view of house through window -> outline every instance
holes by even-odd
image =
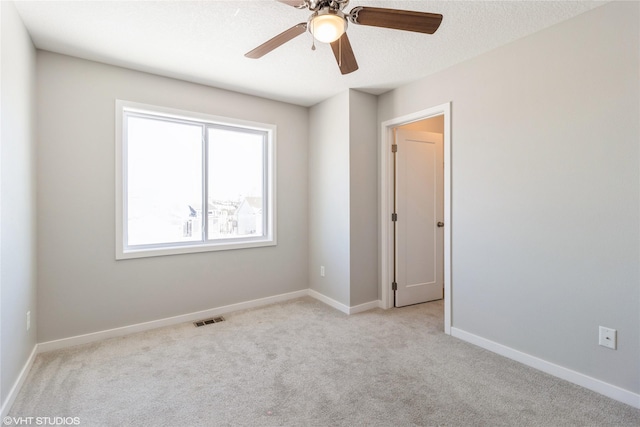
[[[273,241],[269,204],[271,196],[269,154],[272,132],[260,129],[168,116],[123,108],[123,165],[123,251],[196,246],[215,246],[219,242],[225,244]]]
[[[264,166],[263,153],[264,139],[263,135],[252,133],[243,133],[230,129],[208,128],[208,163],[209,167],[208,186],[208,201],[210,214],[208,220],[209,239],[229,238],[234,236],[257,235],[263,235],[263,208]]]

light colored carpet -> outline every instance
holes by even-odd
[[[81,426],[416,426],[640,426],[640,411],[443,334],[441,301],[385,311],[377,309],[349,317],[309,297],[260,308],[225,315],[226,321],[198,328],[188,323],[38,355],[27,380],[10,412],[9,416],[80,417]]]

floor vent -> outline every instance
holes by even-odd
[[[200,327],[202,326],[225,321],[224,317],[220,316],[219,317],[215,317],[201,320],[194,322],[195,327]]]

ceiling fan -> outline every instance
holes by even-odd
[[[439,27],[443,17],[441,14],[372,7],[357,6],[347,13],[342,11],[348,4],[350,0],[276,0],[282,3],[292,6],[298,9],[309,9],[312,13],[307,22],[300,23],[279,34],[244,55],[249,58],[258,59],[287,42],[309,30],[315,40],[325,43],[330,43],[341,73],[348,74],[357,70],[358,65],[346,32],[348,21],[354,24],[402,30],[429,34],[433,34]],[[315,49],[315,42],[311,49]]]

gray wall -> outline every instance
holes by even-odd
[[[36,343],[36,223],[34,113],[36,52],[13,4],[9,2],[0,2],[1,23],[0,116],[1,123],[0,208],[0,361],[1,371],[0,400],[3,404]],[[31,310],[32,324],[30,331],[26,331],[26,313]]]
[[[449,69],[383,95],[379,101],[379,119],[383,121],[452,101],[452,314],[454,327],[587,375],[636,393],[640,392],[640,276],[640,171],[639,8],[638,2],[615,2],[590,11],[573,19]],[[597,345],[599,324],[618,329],[618,351],[613,351]]]
[[[353,90],[348,90],[310,108],[309,159],[309,288],[350,307],[378,300],[377,229],[378,225],[377,202],[377,97]],[[320,265],[325,265],[325,277],[320,276]]]
[[[38,299],[38,341],[42,342],[144,322],[261,298],[308,288],[307,159],[308,111],[305,108],[46,52],[40,50],[37,57],[38,109],[38,266],[39,276]],[[278,246],[272,247],[115,261],[115,98],[277,125],[277,184]]]
[[[350,213],[349,130],[349,92],[345,91],[310,108],[309,147],[309,275],[308,284],[309,288],[350,307]],[[320,277],[320,265],[325,265],[325,277]]]
[[[349,137],[350,219],[350,283],[350,305],[354,306],[379,299],[378,292],[378,193],[377,189],[378,177],[377,118],[377,97],[354,90],[349,90]]]

